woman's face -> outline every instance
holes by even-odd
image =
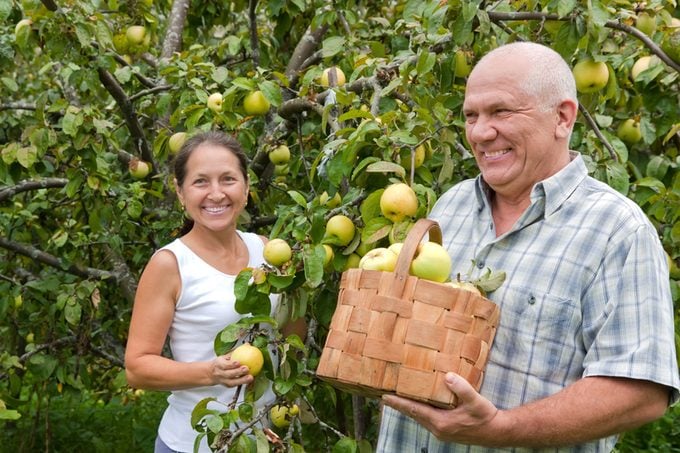
[[[205,143],[198,146],[191,154],[186,163],[186,176],[181,187],[176,187],[177,194],[186,211],[193,220],[195,226],[201,226],[213,231],[220,231],[236,227],[237,219],[247,203],[249,185],[241,170],[239,159],[232,151],[225,147],[209,143]]]

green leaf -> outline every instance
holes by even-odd
[[[216,413],[216,411],[207,409],[209,403],[217,400],[213,397],[209,397],[211,398],[206,398],[198,402],[192,411],[191,418],[191,426],[195,427],[199,424],[202,419],[208,415]]]
[[[431,71],[434,66],[436,62],[436,55],[431,52],[423,51],[420,55],[417,62],[416,69],[417,73],[421,76],[427,74]]]
[[[370,244],[379,241],[379,240],[388,236],[392,228],[392,222],[388,219],[384,217],[376,217],[367,222],[361,233],[361,241],[367,244]]]
[[[323,281],[323,265],[326,255],[325,248],[320,244],[314,246],[306,245],[303,250],[303,254],[304,272],[307,283],[311,288],[317,287]]]
[[[291,190],[287,192],[292,199],[299,205],[304,208],[308,207],[307,206],[307,202],[304,196],[297,191]]]
[[[629,188],[629,176],[624,166],[618,162],[610,161],[606,163],[606,169],[607,181],[609,185],[622,194],[627,195]]]
[[[24,147],[19,148],[16,152],[16,158],[17,162],[27,169],[32,167],[38,159],[38,155],[37,148],[31,144],[30,146]]]
[[[391,172],[396,173],[402,180],[405,176],[405,169],[401,165],[391,162],[384,161],[380,161],[371,164],[366,167],[366,172],[385,173]]]
[[[21,415],[18,411],[5,409],[3,408],[4,409],[0,409],[0,420],[15,420],[20,419]]]
[[[229,73],[226,67],[222,66],[215,68],[212,73],[212,79],[219,84],[221,84],[225,82],[229,76]]]
[[[557,12],[559,17],[565,17],[569,15],[574,9],[577,5],[577,0],[559,0],[555,3],[557,3]]]
[[[337,443],[333,445],[331,452],[334,453],[357,453],[357,445],[356,440],[349,437],[342,437]]]
[[[333,56],[340,52],[344,50],[346,39],[340,36],[334,36],[324,40],[322,46],[322,56],[325,58]]]
[[[224,426],[224,422],[221,417],[217,414],[208,414],[205,420],[207,426],[210,431],[214,433],[219,433]]]
[[[368,222],[376,217],[381,216],[380,201],[384,189],[380,189],[375,191],[370,194],[366,198],[362,203],[360,207],[361,218],[362,218],[364,222]]]

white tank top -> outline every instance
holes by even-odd
[[[217,334],[228,325],[237,321],[244,316],[235,311],[234,281],[237,275],[228,275],[212,267],[197,255],[179,239],[159,249],[171,251],[176,256],[181,280],[181,291],[176,305],[174,318],[168,333],[170,347],[173,359],[180,362],[210,361],[216,357],[214,350],[214,340]],[[226,405],[232,401],[235,389],[219,385],[172,391],[168,399],[169,405],[164,414],[159,426],[159,436],[169,448],[183,452],[193,452],[193,446],[198,432],[193,429],[190,420],[192,411],[197,403],[203,399],[211,397],[218,400],[209,404],[208,408],[226,412]],[[261,238],[256,234],[237,231],[247,247],[249,255],[248,267],[258,267],[264,262],[263,255],[264,244]],[[274,396],[270,389],[256,404],[260,407],[273,400]],[[278,295],[271,295],[272,317],[275,312],[278,301]],[[199,452],[211,452],[204,437]]]

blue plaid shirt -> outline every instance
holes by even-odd
[[[654,381],[674,388],[672,400],[677,401],[680,386],[674,341],[673,308],[668,279],[667,261],[655,229],[634,202],[589,176],[582,158],[574,152],[571,163],[555,175],[535,185],[531,195],[531,204],[511,230],[497,238],[485,185],[480,177],[460,183],[441,196],[429,216],[442,226],[443,243],[454,260],[452,275],[476,277],[487,269],[507,272],[507,278],[501,287],[487,296],[501,306],[501,317],[480,393],[501,409],[509,409],[554,394],[584,376],[614,376]],[[426,430],[411,419],[390,408],[384,407],[377,451],[421,453],[509,451],[536,451],[520,448],[501,450],[440,442]],[[567,448],[544,449],[540,451],[599,452],[611,451],[618,439],[613,437]]]

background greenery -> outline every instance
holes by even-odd
[[[678,327],[679,188],[678,155],[680,131],[678,4],[673,0],[640,2],[608,0],[410,1],[296,0],[292,1],[118,0],[0,0],[0,451],[149,451],[165,394],[127,388],[122,371],[124,346],[137,277],[153,251],[176,236],[181,219],[168,178],[171,156],[168,144],[171,134],[216,128],[236,134],[251,158],[251,194],[241,228],[285,239],[294,246],[295,258],[286,269],[269,272],[259,290],[285,292],[289,316],[305,316],[311,329],[304,345],[294,338],[273,338],[290,359],[284,370],[267,369],[263,379],[272,380],[282,399],[303,404],[302,417],[281,435],[287,448],[298,451],[368,451],[375,438],[377,403],[340,392],[313,377],[334,305],[338,279],[349,258],[362,244],[382,245],[398,237],[410,224],[393,224],[381,216],[376,202],[388,183],[404,180],[414,188],[421,204],[416,217],[425,216],[438,194],[477,171],[467,148],[460,109],[468,67],[492,47],[513,40],[531,40],[552,46],[572,65],[587,57],[607,63],[610,76],[606,88],[581,96],[582,107],[571,145],[585,157],[592,174],[638,202],[655,225],[668,253]],[[661,420],[622,437],[620,451],[674,451],[680,449],[677,406]],[[339,212],[352,218],[359,232],[346,247],[331,243],[335,255],[330,266],[323,266],[324,221]],[[259,88],[272,105],[267,115],[248,115],[241,104],[245,96]],[[319,84],[318,75],[331,64],[343,69],[348,84],[332,90]],[[267,153],[285,143],[294,155],[288,166],[273,168]],[[144,25],[148,39],[133,47],[122,37],[130,25]],[[623,141],[616,132],[628,118],[640,126],[639,141]],[[642,55],[656,57],[649,69],[633,77],[630,71]],[[151,174],[134,178],[128,168],[138,160],[151,163]],[[422,144],[427,149],[424,165],[410,169],[409,158]],[[219,113],[206,107],[211,93],[222,93],[224,101]],[[653,16],[653,28],[636,29],[642,13]],[[326,202],[323,193],[342,196],[340,204]],[[210,415],[225,420],[238,414]],[[233,448],[247,450],[253,445],[237,444]]]

